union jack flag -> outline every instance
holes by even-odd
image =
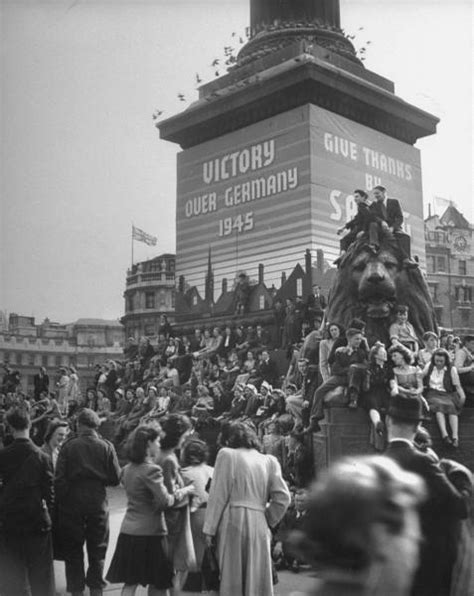
[[[132,236],[133,240],[137,240],[138,241],[143,242],[149,246],[156,246],[157,242],[157,237],[146,234],[143,230],[132,225]]]

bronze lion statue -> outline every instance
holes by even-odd
[[[341,263],[329,294],[328,305],[325,315],[325,322],[336,322],[346,328],[354,317],[363,320],[366,324],[366,335],[370,345],[377,340],[389,343],[389,327],[392,322],[394,305],[403,304],[409,307],[409,318],[420,341],[424,331],[437,331],[437,325],[429,289],[421,271],[418,267],[407,267],[404,263],[404,256],[395,237],[389,232],[379,233],[379,244],[376,249],[368,244],[366,234],[359,238],[351,245]],[[310,334],[306,340],[302,351],[310,350],[315,337]]]

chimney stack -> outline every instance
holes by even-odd
[[[264,264],[262,263],[260,263],[258,267],[258,284],[264,284]]]
[[[223,278],[222,281],[222,295],[226,294],[227,292],[227,287],[228,287],[227,283],[227,278]]]
[[[180,293],[184,293],[185,287],[185,277],[182,275],[180,275],[178,281],[178,290]]]
[[[324,272],[324,251],[321,249],[317,249],[316,254],[317,270],[319,274],[325,273]]]
[[[283,286],[286,282],[286,273],[283,271],[281,275],[281,286]]]

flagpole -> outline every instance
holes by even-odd
[[[133,268],[134,254],[134,236],[133,231],[134,225],[132,221],[132,226],[131,245],[131,265]]]

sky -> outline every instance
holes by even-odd
[[[159,109],[164,119],[178,113],[197,98],[196,72],[205,83],[216,76],[210,62],[224,55],[223,46],[238,48],[249,22],[249,0],[0,0],[1,51],[0,154],[0,310],[68,323],[81,317],[118,318],[123,315],[126,271],[131,262],[131,223],[158,237],[157,248],[135,243],[134,262],[175,250],[176,155],[179,147],[160,139],[151,116]],[[345,32],[356,35],[355,46],[367,48],[365,67],[394,81],[398,96],[441,118],[437,135],[419,141],[416,146],[421,150],[425,207],[437,196],[452,200],[473,223],[473,37],[471,0],[341,0],[341,20]],[[177,99],[181,92],[187,101]]]

